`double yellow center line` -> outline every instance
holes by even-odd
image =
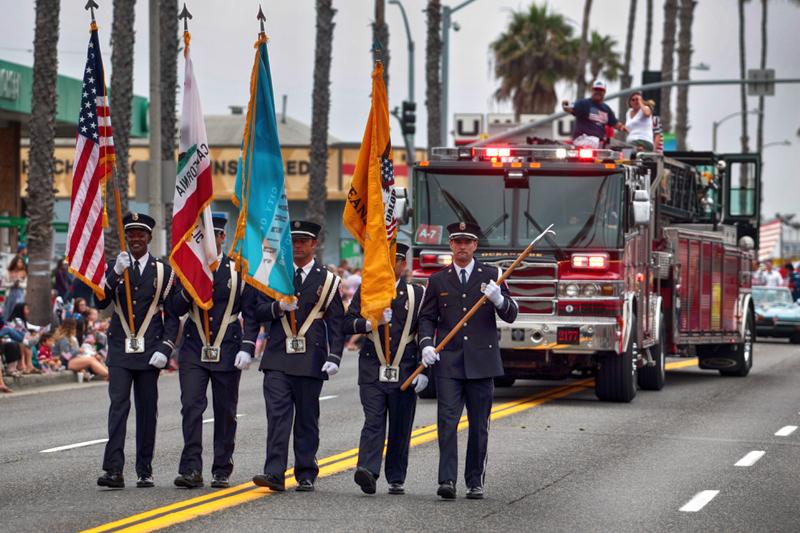
[[[160,507],[86,530],[82,533],[122,531],[129,532],[145,532],[154,531],[265,497],[275,493],[267,489],[255,486],[251,481],[239,485]],[[490,419],[497,420],[585,390],[593,385],[593,379],[586,379],[551,389],[543,393],[496,405],[492,408]],[[320,467],[319,477],[325,477],[356,468],[359,448],[352,449],[321,459],[318,463]],[[437,424],[431,424],[412,431],[410,447],[415,447],[437,439]],[[667,369],[675,369],[693,366],[697,364],[696,358],[667,364]],[[293,468],[286,471],[287,489],[295,487],[296,483],[293,476]],[[458,426],[459,432],[468,427],[467,416],[462,416]]]

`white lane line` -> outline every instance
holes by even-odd
[[[205,419],[201,422],[204,424],[211,423],[214,421],[214,418],[207,418],[209,419]],[[236,417],[237,419],[243,417],[247,415],[245,414],[237,414]]]
[[[62,451],[94,445],[108,442],[108,438],[99,439],[73,444],[51,448],[39,451],[39,453],[52,453]]]
[[[751,451],[739,460],[734,466],[748,467],[753,465],[760,459],[765,455],[765,451]]]
[[[319,401],[323,401],[337,398],[339,396],[337,395],[331,395],[327,396],[323,396],[319,398]]]
[[[777,436],[788,436],[798,429],[798,426],[788,425],[789,426],[785,426],[779,430],[773,435]]]
[[[685,512],[696,512],[700,510],[712,500],[714,499],[719,492],[718,490],[704,490],[695,495],[690,501],[680,508],[680,511]]]

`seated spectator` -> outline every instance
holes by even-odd
[[[60,358],[63,364],[71,371],[78,373],[89,369],[93,374],[98,375],[105,379],[108,377],[108,371],[105,365],[93,356],[95,354],[88,354],[81,351],[76,334],[76,322],[74,318],[67,318],[56,330],[54,335],[55,343],[53,350],[53,355]]]
[[[626,139],[628,143],[636,147],[638,151],[645,151],[652,152],[654,149],[654,141],[652,119],[652,109],[643,103],[642,94],[637,91],[630,95],[628,101],[629,109],[626,114],[626,127],[629,132]]]
[[[40,373],[40,370],[33,365],[33,347],[37,344],[39,332],[42,328],[28,322],[29,308],[26,303],[17,303],[9,317],[9,323],[24,335],[23,341],[20,343],[22,372],[25,374]]]
[[[626,126],[619,122],[611,108],[604,101],[606,90],[606,83],[600,80],[595,80],[592,85],[592,93],[590,98],[579,99],[571,106],[567,100],[562,101],[562,108],[565,112],[573,114],[576,118],[572,136],[574,145],[589,148],[600,148],[606,137],[605,126],[607,125],[622,131],[627,131]]]
[[[55,339],[51,333],[46,332],[41,335],[39,342],[38,359],[40,366],[44,373],[49,373],[62,370],[63,366],[59,358],[53,357],[52,349],[55,343]]]
[[[8,387],[5,383],[3,377],[3,371],[2,364],[0,364],[0,392],[5,393],[11,393],[14,391]]]
[[[23,371],[27,369],[24,365],[20,363],[21,355],[20,344],[24,339],[24,334],[7,324],[0,317],[0,341],[2,348],[4,358],[8,367],[8,373],[17,378]]]

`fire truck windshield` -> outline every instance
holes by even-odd
[[[525,246],[549,224],[554,224],[557,236],[547,242],[542,241],[538,248],[622,248],[623,194],[623,174],[588,176],[566,176],[530,175],[527,187],[505,188],[503,175],[448,174],[431,172],[417,174],[415,210],[416,214],[415,243],[419,245],[446,245],[447,241],[445,227],[450,223],[458,220],[477,223],[481,228],[480,245],[500,248]]]

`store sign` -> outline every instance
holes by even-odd
[[[15,101],[19,98],[20,94],[21,80],[21,73],[7,69],[0,69],[0,99]]]

